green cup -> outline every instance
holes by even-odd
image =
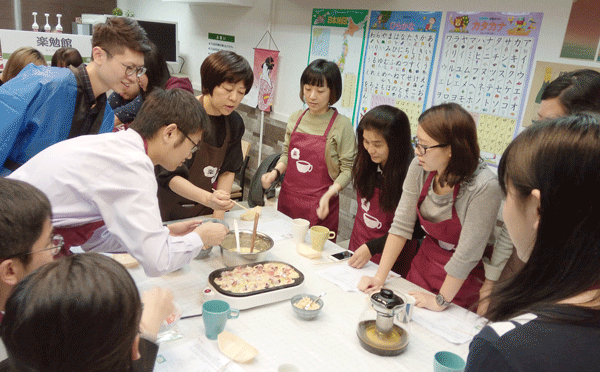
[[[434,359],[434,372],[460,372],[464,371],[466,364],[464,360],[458,355],[448,351],[440,351],[435,354]]]
[[[211,300],[203,303],[203,314],[202,315],[205,326],[205,332],[207,339],[216,340],[218,336],[224,329],[227,319],[237,318],[240,314],[238,309],[231,308],[227,302],[220,300]]]

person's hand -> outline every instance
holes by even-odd
[[[205,222],[200,225],[194,230],[200,237],[202,241],[205,246],[217,246],[221,244],[227,234],[228,230],[223,224],[209,222]]]
[[[372,256],[367,245],[363,244],[358,248],[350,258],[348,262],[350,266],[357,269],[361,269],[363,267],[368,263]]]
[[[379,277],[375,276],[376,277],[363,276],[360,280],[358,284],[358,289],[366,293],[371,293],[376,291],[382,287],[385,282],[385,280],[381,280]]]
[[[275,169],[270,172],[263,174],[261,178],[261,181],[263,189],[268,189],[271,185],[276,179],[277,177],[277,173]]]
[[[140,332],[153,338],[157,336],[161,325],[165,319],[173,313],[174,309],[173,298],[173,294],[170,290],[158,287],[154,287],[151,291],[146,291],[142,294],[141,299],[143,306],[142,316],[140,322]]]
[[[216,211],[226,211],[232,209],[235,203],[231,198],[231,194],[223,190],[215,190],[211,195],[208,204],[209,207]]]
[[[187,234],[195,230],[202,222],[201,220],[191,220],[187,221],[183,221],[167,225],[170,231],[170,235],[175,236],[182,236]]]
[[[326,192],[321,198],[320,197],[319,206],[316,211],[318,218],[322,220],[326,218],[328,216],[329,212],[329,203],[331,196],[329,192]]]
[[[486,314],[489,306],[489,296],[496,282],[486,279],[483,284],[479,292],[480,297],[480,301],[478,305],[477,312],[478,315],[483,316]]]
[[[414,297],[416,301],[415,304],[417,307],[424,308],[434,311],[441,312],[447,307],[443,307],[437,304],[436,297],[435,295],[428,293],[417,291],[412,291],[408,294]]]

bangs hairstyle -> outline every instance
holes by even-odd
[[[31,259],[31,255],[25,254],[30,252],[35,242],[40,238],[46,221],[51,219],[51,207],[48,198],[40,190],[29,184],[21,181],[0,177],[0,260],[16,257],[26,266]]]
[[[409,166],[414,154],[411,142],[410,124],[407,115],[401,110],[392,106],[382,105],[372,109],[363,116],[357,128],[358,152],[352,170],[354,188],[364,197],[370,200],[373,196],[377,183],[377,172],[378,164],[374,163],[364,145],[364,131],[368,130],[376,132],[383,137],[389,150],[388,158],[383,169],[383,183],[380,192],[379,203],[384,212],[393,212],[396,208],[401,196],[403,183]]]
[[[545,305],[553,305],[560,301],[580,294],[600,283],[600,189],[600,115],[585,113],[540,122],[524,130],[508,147],[501,158],[498,173],[501,189],[507,194],[509,184],[517,201],[527,198],[535,188],[540,191],[539,223],[532,252],[523,269],[508,281],[503,283],[492,293],[490,306],[486,317],[492,321],[505,320]],[[594,322],[600,323],[600,311],[596,311]],[[577,319],[556,319],[561,321],[577,323]]]
[[[473,118],[466,110],[456,103],[448,103],[431,107],[420,115],[419,119],[419,124],[426,134],[439,143],[449,145],[451,149],[451,156],[448,164],[443,174],[440,175],[439,181],[441,186],[447,184],[452,187],[459,184],[472,175],[478,166],[480,155],[480,150],[477,139],[477,129]]]
[[[6,312],[0,327],[0,332],[8,353],[10,363],[20,371],[53,371],[57,372],[78,371],[128,371],[131,365],[132,347],[139,330],[142,306],[137,287],[125,268],[109,257],[94,253],[84,253],[62,258],[42,266],[16,285],[6,304]]]
[[[200,70],[202,89],[203,94],[211,95],[216,87],[224,83],[236,84],[242,80],[246,90],[245,94],[248,94],[253,84],[254,76],[252,69],[245,58],[231,51],[219,51],[208,56],[203,62]]]
[[[144,29],[133,19],[126,17],[109,17],[105,22],[95,25],[92,38],[92,48],[99,47],[107,51],[114,56],[125,52],[125,48],[135,52],[144,53],[150,51],[150,42]]]
[[[300,84],[300,98],[305,104],[304,93],[303,95],[304,85],[311,85],[321,87],[325,86],[330,89],[329,105],[333,105],[340,99],[342,92],[342,77],[338,66],[333,62],[322,59],[317,59],[308,65],[302,74]]]
[[[152,93],[147,96],[130,127],[140,134],[144,139],[150,139],[154,137],[162,127],[175,123],[182,132],[179,144],[185,140],[185,134],[192,135],[201,132],[205,135],[209,135],[210,127],[208,124],[209,118],[199,101],[191,93],[181,89],[174,89],[166,91],[159,88],[155,88]]]
[[[554,80],[545,88],[541,98],[543,100],[558,98],[567,114],[572,114],[580,112],[589,111],[600,113],[600,72],[588,69],[583,69],[570,72],[563,75]]]
[[[144,64],[147,69],[145,74],[148,79],[148,83],[145,91],[140,88],[140,93],[144,98],[156,88],[160,88],[164,89],[170,76],[167,64],[162,54],[156,45],[150,42],[150,51],[146,52],[144,58]]]

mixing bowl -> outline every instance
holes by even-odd
[[[204,259],[208,257],[213,247],[211,246],[204,246],[200,251],[198,255],[194,258],[197,259]],[[203,220],[203,222],[208,222],[219,223],[223,225],[228,229],[229,229],[229,225],[227,223],[220,219],[212,218],[207,219]]]
[[[234,231],[230,231],[226,236],[220,246],[221,253],[224,265],[228,267],[236,266],[259,261],[265,261],[269,250],[273,247],[274,241],[267,235],[263,233],[257,232],[253,253],[249,253],[249,249],[251,244],[252,235],[252,231],[248,230],[240,230],[240,242],[241,252],[237,252],[235,233]]]

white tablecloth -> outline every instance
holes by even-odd
[[[252,363],[239,365],[246,371],[276,371],[281,364],[289,363],[298,367],[300,371],[372,371],[376,370],[425,372],[433,370],[433,358],[436,351],[446,350],[454,352],[466,359],[468,352],[468,342],[457,346],[412,321],[409,326],[410,343],[405,353],[392,357],[382,357],[369,353],[360,346],[356,332],[357,324],[368,300],[367,295],[361,292],[347,292],[329,281],[322,278],[317,272],[331,266],[315,264],[319,262],[329,262],[325,256],[342,250],[339,246],[327,241],[322,258],[311,260],[298,254],[291,238],[276,241],[266,260],[277,260],[287,262],[301,271],[305,277],[305,293],[317,294],[326,292],[323,309],[316,319],[305,321],[296,316],[288,300],[241,311],[239,318],[228,320],[226,330],[240,337],[258,349],[259,353]],[[201,292],[207,284],[207,278],[211,271],[224,267],[218,249],[214,249],[206,260],[194,260],[177,272],[158,278],[147,278],[140,266],[129,270],[141,290],[148,289],[154,285],[170,287],[175,293],[175,300],[182,304],[184,315],[191,315],[201,308]],[[185,336],[181,339],[161,344],[159,353],[204,336],[204,325],[201,317],[180,320],[178,327]],[[278,220],[291,231],[291,219],[272,208],[264,208],[258,227],[259,232],[262,224],[269,226],[268,222]],[[400,278],[387,283],[386,287],[406,293],[417,286]],[[233,218],[238,219],[244,210],[236,210],[226,213],[225,219],[233,228]],[[240,229],[252,229],[252,222],[240,222]],[[333,265],[348,265],[344,262]]]

